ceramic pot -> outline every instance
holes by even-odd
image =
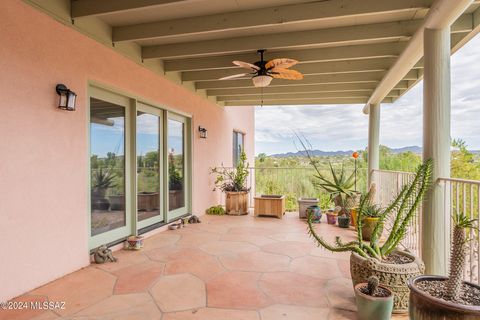
[[[307,208],[307,216],[310,215],[312,215],[312,222],[316,223],[320,223],[320,222],[322,215],[321,208],[316,205],[312,205]]]
[[[354,288],[357,307],[357,316],[359,320],[387,320],[391,319],[392,309],[393,311],[393,295],[391,291],[387,288],[383,286],[378,286],[389,292],[389,297],[375,297],[367,295],[360,291],[360,287],[361,288],[367,285],[367,283],[358,283]]]
[[[419,290],[416,283],[427,281],[437,280],[447,280],[447,277],[437,276],[419,276],[409,280],[408,285],[410,292],[409,314],[411,320],[441,320],[445,319],[468,320],[480,319],[480,306],[469,306],[447,301],[433,297],[423,291]],[[463,282],[466,284],[480,289],[479,285],[468,282]]]
[[[299,211],[299,218],[302,219],[306,219],[307,217],[307,211],[308,207],[314,205],[312,206],[318,205],[319,199],[317,198],[300,198],[296,201],[298,201]]]
[[[348,216],[338,216],[338,226],[341,228],[349,228],[350,224],[350,217]]]
[[[394,302],[393,313],[404,313],[408,312],[409,295],[410,291],[407,284],[408,280],[412,278],[423,274],[425,267],[422,261],[418,258],[406,252],[398,251],[396,253],[412,258],[412,262],[404,264],[396,264],[384,263],[372,258],[365,258],[353,252],[350,257],[350,272],[352,280],[354,286],[360,283],[366,282],[370,276],[375,276],[379,279],[380,284],[391,290],[394,296]]]
[[[328,212],[327,215],[327,223],[333,225],[335,225],[337,221],[337,215],[333,213]]]

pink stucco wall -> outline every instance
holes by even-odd
[[[0,242],[3,249],[0,266],[0,301],[13,297],[89,264],[87,227],[87,185],[88,169],[86,92],[88,81],[93,80],[190,114],[193,118],[194,137],[193,144],[193,212],[199,214],[218,201],[219,197],[211,191],[211,179],[207,168],[221,163],[230,164],[232,156],[232,129],[239,129],[247,133],[246,150],[251,159],[253,154],[254,114],[253,108],[221,108],[136,64],[108,48],[56,21],[19,0],[1,0],[0,5]],[[77,112],[58,111],[56,107],[58,98],[54,90],[56,83],[64,83],[78,93]],[[208,129],[209,139],[199,139],[195,129],[200,124]]]

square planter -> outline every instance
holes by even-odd
[[[284,214],[286,210],[285,201],[285,195],[262,195],[259,197],[254,197],[254,214],[256,217],[261,215],[266,216],[273,216],[282,219]]]
[[[243,191],[237,192],[227,191],[226,194],[226,214],[231,215],[244,215],[248,214],[248,193],[247,191]]]
[[[307,208],[310,206],[318,205],[319,201],[319,199],[317,198],[300,198],[298,199],[299,213],[299,218],[302,219],[306,219],[307,217]]]

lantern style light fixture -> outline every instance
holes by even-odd
[[[198,130],[199,132],[200,138],[206,139],[207,137],[207,129],[203,127],[199,126]]]
[[[56,91],[59,96],[59,103],[58,108],[64,110],[71,111],[75,111],[75,105],[76,97],[77,97],[76,93],[67,88],[64,84],[57,84],[56,89]]]
[[[269,75],[264,74],[262,75],[258,75],[253,77],[252,80],[255,87],[267,87],[271,82],[273,78],[273,77]]]

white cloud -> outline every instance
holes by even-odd
[[[319,105],[317,106],[265,106],[256,108],[256,153],[264,152],[268,154],[292,151],[296,151],[294,131],[302,134],[310,140],[314,148],[325,150],[335,150],[364,149],[367,143],[368,129],[368,117],[361,112],[362,105]],[[480,127],[478,123],[480,111],[480,38],[478,35],[454,55],[451,60],[452,74],[452,120],[451,125],[453,138],[461,138],[465,140],[471,149],[480,149]],[[380,143],[393,147],[399,147],[422,144],[423,83],[421,82],[393,104],[382,104],[381,119],[381,134]]]

